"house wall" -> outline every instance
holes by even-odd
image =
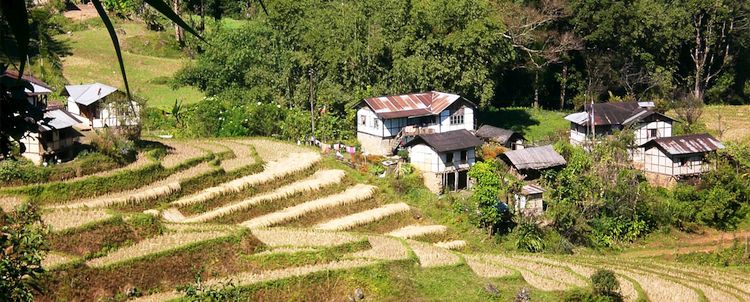
[[[570,142],[572,145],[579,146],[583,144],[585,142],[586,138],[586,126],[582,126],[572,122],[570,124]]]
[[[47,131],[42,133],[34,133],[28,132],[21,140],[27,150],[21,155],[38,165],[42,163],[46,158],[57,154],[62,159],[66,158],[69,155],[71,148],[77,140],[77,136],[74,135],[71,128],[66,128],[64,129]]]
[[[647,149],[644,153],[644,171],[649,172],[678,177],[688,175],[700,174],[705,171],[706,167],[703,160],[705,155],[701,154],[673,155],[665,154],[661,149],[654,147]]]
[[[539,215],[544,212],[543,203],[543,196],[542,192],[537,194],[531,194],[527,195],[519,194],[515,194],[515,207],[516,211],[525,215]]]
[[[436,132],[445,132],[464,129],[469,130],[474,130],[474,111],[472,107],[459,103],[455,106],[451,106],[445,110],[442,111],[439,116],[439,125],[436,125]],[[463,123],[455,124],[451,124],[451,115],[455,112],[460,110],[463,109]]]
[[[445,165],[442,161],[440,156],[430,147],[424,144],[418,144],[409,148],[409,155],[410,161],[413,166],[421,171],[426,172],[438,173],[444,170]]]
[[[650,140],[655,138],[668,137],[672,136],[672,121],[656,120],[648,121],[637,124],[634,128],[634,142],[637,147],[644,144]],[[631,151],[632,160],[636,162],[643,162],[645,149],[638,147]],[[656,136],[651,136],[651,130],[656,130]]]
[[[365,106],[358,109],[357,114],[357,131],[363,133],[379,137],[386,137],[391,135],[384,135],[383,124],[382,120],[377,117],[377,116],[370,108]]]
[[[381,137],[361,132],[357,132],[357,138],[362,148],[363,152],[368,154],[385,155],[391,155],[392,150],[390,150],[393,139]]]

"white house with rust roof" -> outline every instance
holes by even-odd
[[[385,155],[390,155],[402,143],[402,139],[407,140],[419,134],[442,133],[455,130],[474,130],[475,122],[475,117],[474,113],[476,105],[459,95],[434,91],[429,92],[377,97],[365,99],[356,105],[357,113],[357,136],[365,153]]]

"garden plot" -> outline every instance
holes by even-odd
[[[322,230],[347,230],[362,225],[377,221],[394,214],[410,211],[410,207],[404,203],[398,203],[396,204],[387,204],[383,206],[346,216],[334,219],[317,225],[315,228]]]
[[[442,225],[409,225],[393,231],[386,235],[405,239],[409,239],[422,236],[434,234],[443,234],[447,231],[447,227]]]
[[[106,220],[112,218],[113,216],[103,209],[93,209],[89,210],[81,209],[56,209],[42,215],[42,221],[51,227],[53,232],[59,232],[68,229],[76,228],[81,226]]]
[[[318,199],[310,201],[275,212],[260,216],[244,222],[240,224],[249,228],[254,228],[269,227],[297,219],[311,212],[327,209],[364,200],[371,198],[374,192],[377,188],[373,186],[362,184],[358,184],[338,194],[331,195]]]
[[[527,283],[536,288],[546,291],[562,291],[571,289],[575,287],[585,286],[585,283],[578,277],[562,269],[550,266],[536,265],[530,265],[528,262],[524,264],[520,263],[517,259],[513,259],[497,255],[481,255],[482,259],[487,262],[498,265],[518,271]]]
[[[363,258],[381,260],[398,260],[407,259],[409,255],[407,248],[401,241],[395,238],[380,236],[368,236],[367,238],[371,246],[371,249],[350,254],[350,256],[358,258]]]
[[[499,278],[503,277],[512,276],[515,272],[515,271],[502,266],[491,264],[485,261],[479,257],[470,255],[464,255],[466,262],[472,270],[476,274],[481,277],[488,278]]]
[[[255,163],[254,152],[252,147],[248,145],[241,144],[229,141],[216,141],[216,143],[220,144],[230,149],[235,156],[234,158],[226,160],[221,160],[221,167],[224,171],[228,172],[232,172]]]
[[[76,201],[66,204],[50,206],[49,208],[78,208],[87,207],[91,208],[102,207],[106,207],[116,205],[135,204],[155,199],[166,196],[181,190],[181,183],[193,178],[195,178],[214,171],[216,168],[208,163],[204,162],[180,172],[175,173],[164,179],[160,180],[141,188],[131,190],[108,194],[101,196]]]
[[[204,232],[183,232],[171,233],[143,240],[133,245],[121,248],[102,257],[89,260],[85,263],[91,267],[102,267],[118,263],[180,248],[195,244],[201,242],[228,236],[233,233],[229,231],[208,231]]]
[[[239,192],[249,187],[266,183],[276,180],[282,179],[287,176],[310,168],[320,160],[321,156],[316,153],[309,152],[305,153],[295,153],[277,161],[270,162],[265,165],[262,172],[249,175],[226,182],[214,187],[208,188],[194,194],[185,196],[171,203],[177,206],[185,206],[204,202],[216,197],[226,194]]]
[[[332,247],[364,240],[364,237],[344,232],[334,232],[320,231],[305,229],[294,229],[270,228],[268,229],[256,229],[251,232],[255,237],[268,246],[275,248],[278,247]]]
[[[168,153],[161,161],[162,166],[167,169],[171,169],[176,167],[189,161],[198,159],[212,153],[209,151],[192,146],[185,142],[168,142],[162,141],[161,143],[170,147],[171,148]]]
[[[446,250],[427,243],[425,243],[413,240],[407,240],[409,245],[416,255],[418,257],[421,267],[426,268],[454,265],[461,263],[460,257]]]
[[[178,211],[172,210],[169,216],[164,216],[168,221],[184,223],[205,222],[214,219],[239,211],[243,210],[264,202],[268,202],[285,198],[307,191],[316,191],[323,187],[341,182],[346,173],[341,170],[321,170],[306,179],[278,188],[270,192],[257,195],[241,201],[214,209],[194,216],[182,218]]]
[[[451,241],[443,241],[435,243],[433,244],[437,247],[450,250],[457,250],[462,248],[466,246],[466,241],[462,240],[453,240]]]

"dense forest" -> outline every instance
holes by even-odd
[[[529,106],[551,109],[573,109],[585,102],[629,99],[656,101],[661,108],[668,109],[676,100],[690,97],[708,103],[748,104],[750,59],[749,3],[740,1],[664,1],[656,0],[617,1],[599,0],[494,1],[473,0],[419,1],[376,1],[267,1],[268,16],[254,5],[229,7],[225,3],[211,2],[211,15],[248,19],[247,23],[236,29],[217,28],[206,33],[209,44],[200,44],[196,63],[177,74],[178,84],[196,86],[225,103],[233,104],[213,111],[232,111],[236,104],[273,104],[297,111],[274,112],[273,108],[253,109],[253,113],[269,115],[268,121],[289,119],[290,123],[265,130],[246,126],[251,134],[298,136],[303,130],[290,126],[300,124],[313,105],[321,116],[319,136],[342,139],[352,123],[347,112],[351,105],[364,97],[439,89],[460,94],[484,107]],[[186,3],[185,13],[206,14],[200,3]],[[193,131],[218,134],[221,126]],[[223,129],[222,134],[231,135],[236,129]]]

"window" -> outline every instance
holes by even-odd
[[[360,115],[360,125],[365,126],[366,126],[366,116],[364,115]]]
[[[380,129],[380,120],[379,120],[376,118],[374,118],[374,128],[376,129]]]
[[[466,150],[464,150],[460,152],[460,158],[462,162],[462,163],[466,163],[468,160],[468,155]]]
[[[657,129],[648,129],[647,139],[648,138],[653,138],[657,137]]]
[[[460,125],[464,123],[464,118],[463,114],[458,114],[454,113],[450,118],[450,124],[453,125]]]
[[[688,158],[681,158],[680,161],[680,166],[686,166],[689,161]]]
[[[454,156],[453,152],[448,152],[450,153],[446,153],[446,165],[451,165],[453,164],[453,160]]]

